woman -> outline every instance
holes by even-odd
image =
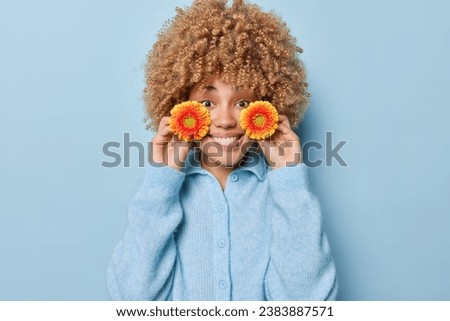
[[[112,299],[129,300],[330,300],[336,298],[337,288],[335,268],[326,236],[323,231],[319,203],[308,189],[307,168],[301,161],[300,140],[290,127],[297,125],[306,110],[308,97],[304,66],[296,55],[301,50],[280,18],[273,14],[262,12],[258,6],[237,0],[230,6],[223,0],[196,1],[186,10],[178,9],[175,17],[161,32],[148,57],[144,95],[151,127],[158,129],[152,141],[151,163],[147,168],[143,183],[129,208],[130,223],[124,238],[115,249],[108,271],[108,285]],[[169,125],[169,114],[172,106],[186,100],[197,101],[208,109],[211,120],[209,132],[202,140],[192,143],[181,142]],[[249,138],[240,126],[240,113],[252,102],[258,100],[270,101],[280,113],[279,126],[270,138],[256,141]]]

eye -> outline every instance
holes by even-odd
[[[200,102],[201,104],[207,108],[209,108],[213,106],[213,103],[211,101],[207,100],[204,100]]]
[[[237,103],[238,107],[243,108],[244,108],[248,107],[249,103],[249,102],[245,100],[242,100]]]

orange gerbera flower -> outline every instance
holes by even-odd
[[[169,121],[169,125],[174,134],[178,135],[179,139],[187,142],[195,140],[201,140],[208,132],[211,121],[208,109],[207,109],[200,103],[196,101],[187,101],[182,103],[181,103],[174,106],[171,111],[171,115]]]
[[[278,127],[278,123],[279,119],[278,113],[274,106],[270,102],[264,101],[256,101],[251,103],[248,107],[242,110],[240,117],[240,123],[241,127],[251,139],[261,140],[270,137],[275,131]]]

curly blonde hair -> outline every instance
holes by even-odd
[[[144,90],[144,101],[146,106],[147,116],[145,120],[147,124],[146,128],[157,128],[162,117],[168,116],[173,106],[188,99],[191,89],[198,83],[203,83],[212,76],[220,75],[223,80],[234,85],[238,89],[250,89],[254,91],[259,100],[267,100],[276,106],[279,113],[287,116],[292,126],[297,125],[306,111],[309,99],[304,65],[297,55],[303,51],[296,44],[296,39],[291,35],[287,26],[276,14],[263,12],[258,5],[248,3],[243,0],[235,0],[229,7],[226,0],[194,0],[191,6],[185,9],[177,8],[175,17],[167,22],[159,33],[157,39],[148,55],[145,70],[146,86]]]

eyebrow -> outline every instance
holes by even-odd
[[[214,91],[218,89],[212,85],[208,85],[203,89],[206,91]]]
[[[203,90],[206,91],[215,91],[218,89],[213,85],[208,85],[204,87]],[[231,89],[235,92],[239,91],[238,89],[233,87],[233,89]]]

